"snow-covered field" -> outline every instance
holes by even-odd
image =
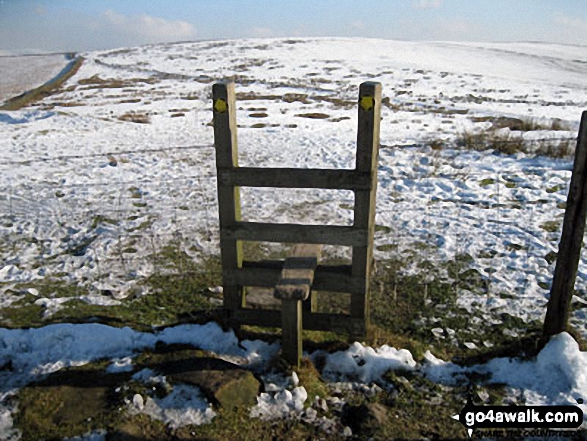
[[[371,80],[382,82],[383,96],[377,208],[376,259],[401,259],[400,273],[454,280],[443,264],[458,257],[463,270],[474,269],[486,281],[484,290],[459,289],[458,305],[478,321],[499,325],[504,314],[529,321],[543,318],[553,269],[550,258],[557,249],[572,161],[519,153],[511,155],[461,150],[456,145],[463,132],[486,132],[501,118],[533,119],[541,127],[520,133],[530,150],[575,139],[582,110],[587,109],[587,47],[529,43],[436,43],[357,39],[259,39],[158,45],[82,54],[86,59],[79,72],[63,85],[63,91],[21,111],[0,113],[0,308],[22,300],[25,288],[53,276],[88,289],[80,299],[91,304],[115,304],[131,293],[136,284],[159,269],[152,258],[171,242],[193,257],[219,253],[210,86],[216,81],[233,78],[237,85],[240,164],[254,166],[353,168],[357,121],[355,105],[360,82]],[[348,224],[352,221],[352,192],[301,190],[281,191],[242,189],[243,218],[258,221]],[[569,379],[562,391],[542,391],[514,376],[509,384],[536,393],[543,402],[559,402],[587,395],[585,356],[563,335],[548,349],[560,355],[561,374]],[[584,256],[579,267],[576,302],[587,305],[587,260]],[[587,315],[585,307],[575,309],[570,323],[587,336]],[[36,299],[50,313],[72,297]],[[66,364],[77,359],[64,354],[49,362]],[[25,339],[35,340],[34,331],[20,331]],[[443,323],[435,323],[435,333],[443,334]],[[429,357],[429,366],[444,366]],[[347,250],[335,249],[330,252],[345,255]],[[536,360],[537,369],[550,369]],[[39,294],[34,288],[26,288],[29,294]],[[428,261],[439,269],[430,271]],[[507,126],[498,133],[510,134]]]
[[[18,55],[0,51],[0,71],[2,74],[0,77],[0,104],[8,99],[19,95],[27,91],[40,86],[57,75],[64,69],[68,62],[67,58],[62,54]]]
[[[423,262],[443,262],[468,253],[471,266],[487,280],[487,293],[462,292],[459,301],[470,313],[485,319],[490,310],[536,320],[543,314],[553,266],[545,258],[557,250],[572,162],[522,154],[511,155],[455,150],[454,145],[460,133],[487,130],[495,117],[531,118],[547,127],[556,118],[566,130],[534,130],[521,133],[531,149],[552,138],[554,144],[575,138],[581,113],[587,106],[587,80],[584,47],[522,43],[501,44],[423,43],[354,39],[248,40],[175,44],[88,53],[82,69],[63,86],[66,91],[45,99],[40,107],[0,114],[1,221],[1,305],[14,302],[12,286],[55,275],[88,288],[87,302],[101,302],[100,292],[108,290],[123,299],[136,281],[155,271],[150,257],[169,241],[177,241],[188,254],[218,253],[214,154],[212,143],[210,92],[212,82],[232,77],[238,83],[240,165],[353,168],[356,132],[355,102],[359,83],[368,80],[381,81],[386,102],[383,111],[377,204],[377,259],[400,258],[405,262],[404,273],[419,272]],[[349,224],[352,218],[352,192],[300,190],[281,191],[242,189],[244,219],[264,221]],[[587,267],[582,259],[578,280],[579,300],[586,301]],[[574,323],[585,331],[585,312],[575,312]],[[322,118],[303,117],[319,113]]]

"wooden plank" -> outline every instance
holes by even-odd
[[[275,288],[274,295],[276,298],[285,300],[289,299],[300,300],[306,300],[309,296],[311,287],[314,279],[314,275],[320,256],[321,250],[321,246],[317,244],[296,244],[293,248],[290,256],[285,259],[280,279]]]
[[[227,227],[221,232],[225,237],[238,240],[295,243],[306,243],[336,245],[351,246],[356,246],[365,245],[368,239],[367,230],[349,226],[302,225],[300,224],[279,224],[248,222],[236,222],[234,226]]]
[[[213,97],[213,122],[217,169],[230,169],[238,166],[237,127],[234,83],[218,83],[213,85],[212,93]],[[238,187],[227,187],[218,183],[219,222],[221,234],[220,241],[223,273],[242,267],[242,244],[237,238],[229,237],[223,233],[228,228],[233,226],[241,219],[240,198],[240,192]],[[223,294],[225,307],[232,309],[244,306],[245,299],[243,287],[223,281]]]
[[[302,301],[308,298],[321,251],[321,246],[316,244],[296,244],[293,248],[291,254],[284,262],[280,280],[276,286],[274,296],[282,300],[281,314],[282,330],[282,357],[292,366],[299,367],[302,354]]]
[[[235,271],[225,277],[233,277],[236,284],[243,286],[274,287],[278,282],[281,276],[282,261],[269,261],[253,262],[243,261],[243,268]],[[326,265],[318,265],[314,274],[313,289],[317,291],[322,291],[348,293],[351,292],[351,265],[338,265],[334,266]]]
[[[381,106],[381,84],[373,82],[362,83],[359,92],[356,168],[358,172],[370,173],[371,183],[370,190],[360,190],[355,192],[354,221],[353,226],[364,232],[365,236],[362,244],[353,247],[352,256],[352,279],[357,280],[362,280],[361,286],[354,286],[351,295],[351,316],[365,319],[365,326],[369,325],[369,281],[372,263],[374,226],[375,215],[379,142]]]
[[[356,318],[343,314],[313,313],[302,311],[302,320],[304,325],[304,329],[309,330],[321,331],[344,332],[354,335],[362,334],[366,330],[363,318]],[[281,310],[247,309],[242,308],[234,311],[234,318],[244,325],[279,328],[281,325]]]
[[[295,299],[289,299],[287,298],[282,300],[281,316],[282,340],[282,357],[290,366],[299,367],[302,353],[302,315],[301,300]]]
[[[582,115],[575,155],[574,164],[567,201],[564,220],[550,295],[546,313],[543,331],[544,336],[550,336],[566,330],[578,267],[584,236],[587,212],[587,110]]]
[[[311,169],[277,168],[265,168],[239,167],[239,168],[218,169],[218,180],[223,185],[232,186],[255,187],[292,188],[310,188],[354,190],[370,190],[372,183],[370,173],[353,170]]]

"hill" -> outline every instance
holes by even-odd
[[[37,327],[48,330],[44,345],[59,345],[59,338],[76,340],[76,332],[52,335],[55,323],[96,321],[109,326],[132,326],[136,332],[152,332],[153,326],[174,327],[216,306],[220,282],[215,170],[212,128],[211,87],[215,81],[236,81],[241,165],[292,167],[353,168],[358,84],[369,79],[383,83],[383,97],[377,207],[375,290],[371,307],[379,335],[369,342],[385,360],[396,360],[384,346],[409,349],[421,400],[436,381],[464,392],[469,377],[495,374],[508,387],[498,392],[499,400],[523,403],[570,403],[586,390],[584,374],[571,366],[583,366],[586,356],[566,333],[549,350],[560,360],[561,388],[545,389],[500,370],[509,356],[527,355],[514,369],[543,369],[543,381],[552,366],[523,345],[533,340],[541,326],[559,240],[579,119],[587,104],[587,64],[584,47],[536,43],[469,43],[413,42],[366,39],[307,38],[212,41],[158,45],[85,53],[82,68],[53,94],[21,110],[0,113],[0,325],[4,327],[0,348],[9,348],[18,333],[29,348],[37,337],[20,328]],[[279,191],[246,188],[242,190],[243,218],[256,221],[351,224],[353,193],[341,191]],[[402,375],[357,379],[355,370],[328,372],[328,356],[319,372],[330,386],[341,378],[366,397],[374,386],[399,390]],[[581,260],[571,323],[577,338],[586,337],[587,269]],[[16,390],[33,377],[47,372],[34,363],[66,367],[82,361],[67,353],[38,360],[33,354],[31,371],[14,383]],[[0,389],[1,426],[9,434],[14,424],[13,386]],[[254,257],[280,257],[284,251],[279,245],[249,244],[245,252]],[[340,357],[369,359],[375,349],[347,345]],[[0,357],[0,375],[12,376],[11,364],[19,362],[8,349]],[[348,248],[326,248],[329,260],[348,259]],[[283,378],[265,405],[294,383]],[[332,300],[325,307],[345,309],[344,301]],[[120,355],[131,355],[133,348],[121,342]],[[446,371],[461,378],[460,382],[446,381]],[[432,354],[455,361],[445,365]],[[467,370],[465,363],[486,367]],[[87,354],[86,361],[104,358]],[[382,402],[382,391],[372,392]]]

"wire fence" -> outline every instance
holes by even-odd
[[[187,277],[197,274],[204,259],[219,256],[216,175],[212,145],[189,145],[150,149],[113,149],[107,153],[64,155],[0,161],[0,167],[17,169],[37,163],[56,163],[103,159],[103,170],[124,168],[124,158],[164,154],[188,165],[174,169],[173,174],[148,174],[116,172],[109,175],[90,175],[73,179],[43,178],[20,181],[18,186],[10,183],[0,190],[0,289],[4,296],[53,279],[77,285],[97,295],[107,292],[117,298],[128,296],[149,277],[168,274]],[[375,257],[383,266],[395,260],[393,278],[419,274],[423,293],[430,278],[440,278],[454,284],[464,308],[477,304],[495,302],[507,296],[521,314],[536,317],[545,302],[561,228],[571,167],[570,161],[529,160],[516,163],[503,162],[501,169],[471,162],[470,158],[454,159],[463,152],[444,153],[416,148],[401,161],[395,155],[400,149],[383,146],[381,152],[375,240]],[[352,203],[345,194],[338,205],[319,199],[338,196],[330,194],[299,202],[311,208],[296,210],[293,216],[310,223],[331,223],[337,212],[352,213]],[[290,202],[281,191],[272,193],[272,201],[261,209],[257,203],[248,205],[270,217]],[[465,279],[472,269],[486,281],[483,292],[475,292]],[[582,260],[576,289],[585,292],[587,284],[587,266]],[[348,258],[348,250],[334,250],[331,257]],[[116,158],[119,164],[109,163],[108,155]]]

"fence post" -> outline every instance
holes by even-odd
[[[566,330],[581,250],[583,242],[587,210],[587,110],[582,115],[578,137],[573,169],[568,196],[559,248],[543,330],[544,337],[548,337]]]
[[[365,332],[370,322],[369,305],[369,282],[372,264],[377,178],[381,105],[381,84],[374,82],[365,82],[360,85],[358,108],[358,126],[356,160],[356,171],[369,173],[371,178],[371,188],[367,190],[355,190],[354,220],[353,227],[365,231],[364,244],[360,246],[354,246],[352,252],[352,281],[351,304],[351,316],[364,319]]]
[[[234,273],[237,269],[242,267],[242,242],[227,235],[227,229],[234,227],[237,222],[241,220],[240,192],[239,187],[229,184],[225,184],[218,179],[218,193],[220,240],[223,280],[223,287],[224,307],[233,310],[243,307],[245,302],[244,290],[242,286],[238,286],[234,279]],[[235,83],[218,83],[213,85],[213,119],[217,169],[219,177],[222,170],[231,170],[238,167],[237,127],[236,118],[235,91]]]

